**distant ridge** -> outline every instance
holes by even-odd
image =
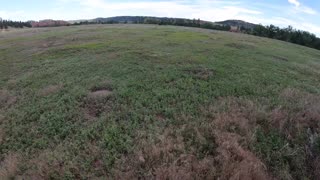
[[[200,19],[193,19],[179,18],[163,17],[143,16],[117,16],[113,17],[105,17],[107,18],[99,17],[94,19],[82,20],[73,20],[68,22],[72,24],[86,21],[94,23],[143,23],[147,20],[155,20],[153,21],[162,20],[172,21],[176,20],[191,21],[197,20],[198,21]],[[234,26],[243,27],[247,29],[252,29],[258,25],[248,22],[240,20],[228,20],[216,22],[213,22],[200,20],[200,24],[209,23],[217,25],[232,26]]]
[[[199,20],[201,24],[206,23],[209,21],[203,21],[199,19],[195,19],[179,18],[162,17],[146,16],[114,16],[116,17],[111,17],[103,18],[101,17],[90,20],[88,20],[89,22],[106,23],[110,22],[119,23],[143,23],[148,20],[153,21],[158,21],[162,20],[171,21],[177,20],[175,21],[192,21]],[[208,22],[211,23],[213,22]]]
[[[217,24],[232,26],[243,27],[247,29],[252,29],[257,26],[259,25],[251,23],[245,21],[239,20],[224,20],[226,21],[214,22]]]

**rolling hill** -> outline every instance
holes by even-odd
[[[25,29],[0,33],[0,179],[136,179],[315,179],[319,177],[320,159],[320,51],[281,41],[241,34],[195,28],[167,26],[119,24],[115,25],[97,25]]]
[[[247,22],[240,20],[228,20],[224,21],[216,22],[216,24],[226,25],[229,26],[233,26],[242,27],[248,29],[252,29],[256,27],[258,25],[256,24],[255,24]]]
[[[114,17],[107,17],[105,18],[101,17],[93,19],[85,20],[81,20],[69,21],[73,23],[76,22],[78,22],[85,21],[97,23],[134,23],[136,24],[143,23],[147,20],[158,21],[176,21],[191,22],[197,20],[195,19],[177,18],[162,17],[144,16],[116,16]],[[208,23],[210,22],[206,21],[200,20],[200,23]],[[210,23],[212,23],[211,21]]]

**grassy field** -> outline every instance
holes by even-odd
[[[0,179],[20,178],[29,179],[139,179],[302,179],[317,179],[320,175],[320,51],[279,41],[240,34],[182,27],[137,25],[95,25],[53,28],[31,29],[0,33]]]

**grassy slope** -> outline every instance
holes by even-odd
[[[107,26],[87,26],[35,29],[0,34],[0,158],[2,162],[0,175],[6,177],[18,176],[50,178],[81,178],[110,176],[119,178],[140,177],[154,177],[163,178],[169,177],[218,178],[226,179],[238,177],[245,177],[290,179],[315,178],[319,166],[318,154],[320,149],[318,141],[320,110],[320,52],[315,50],[283,42],[240,34],[179,27],[132,25],[109,25]]]

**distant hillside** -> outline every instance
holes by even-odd
[[[224,21],[217,22],[215,23],[223,25],[234,26],[243,27],[247,29],[252,29],[258,25],[256,24],[255,24],[247,22],[240,20],[228,20]]]
[[[174,18],[164,17],[142,16],[117,16],[115,17],[109,17],[105,18],[101,17],[93,19],[85,20],[77,20],[69,21],[69,23],[74,24],[86,22],[89,23],[100,23],[104,24],[123,23],[127,23],[142,24],[140,23],[149,24],[162,24],[160,23],[169,24],[179,24],[183,25],[188,24],[195,24],[202,25],[207,24],[223,26],[234,26],[243,27],[247,29],[252,29],[258,25],[256,24],[255,24],[247,22],[240,20],[229,20],[217,22],[204,21],[199,19]]]
[[[116,16],[118,17],[113,17],[103,18],[101,17],[91,20],[91,22],[95,22],[106,23],[110,22],[119,23],[143,23],[145,19],[150,18],[152,17],[133,16]],[[152,18],[154,18],[153,16]]]

